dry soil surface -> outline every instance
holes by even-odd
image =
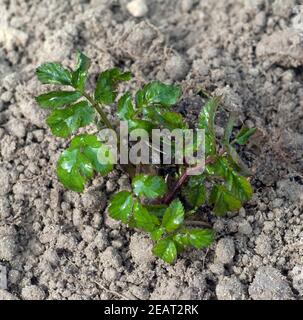
[[[303,40],[299,1],[291,0],[163,0],[147,1],[147,8],[126,7],[129,1],[87,0],[0,0],[0,299],[265,299],[301,299],[303,295],[303,157]],[[258,127],[258,134],[253,141],[242,153],[245,161],[254,171],[253,185],[255,192],[254,199],[237,213],[224,218],[209,217],[217,233],[216,242],[206,251],[186,251],[172,267],[154,258],[151,253],[152,244],[145,234],[131,230],[108,218],[106,212],[108,198],[117,190],[130,187],[128,177],[116,170],[104,178],[97,176],[82,195],[65,190],[58,182],[55,173],[56,160],[68,142],[51,135],[44,122],[45,115],[32,98],[43,89],[34,76],[35,68],[44,61],[59,61],[69,66],[73,65],[75,51],[79,48],[93,59],[91,87],[100,69],[117,66],[129,69],[135,76],[129,87],[134,88],[151,79],[182,84],[185,94],[179,106],[185,114],[192,114],[200,105],[200,100],[192,98],[197,88],[202,87],[211,92],[223,95],[223,108],[239,112],[239,122]],[[223,129],[217,126],[218,135]]]

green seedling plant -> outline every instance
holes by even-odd
[[[176,165],[170,176],[172,181],[168,182],[165,165],[158,166],[156,170],[142,170],[142,166],[138,165],[134,168],[130,165],[119,166],[130,174],[132,190],[120,190],[110,200],[108,210],[110,217],[130,226],[147,232],[154,242],[153,254],[168,263],[173,263],[180,252],[189,247],[200,249],[208,247],[215,239],[214,231],[209,228],[201,227],[202,223],[191,224],[193,217],[197,216],[201,207],[212,207],[213,214],[220,216],[239,210],[245,202],[252,198],[252,188],[247,177],[249,172],[238,155],[236,145],[244,145],[256,130],[244,127],[234,136],[233,131],[236,118],[232,113],[227,122],[224,137],[219,141],[215,134],[215,116],[221,98],[210,96],[208,102],[202,107],[196,127],[205,130],[205,170],[201,174],[191,175],[200,165]],[[114,164],[101,162],[99,154],[110,155],[110,149],[93,134],[76,134],[79,129],[95,123],[97,128],[106,127],[115,131],[119,134],[117,125],[109,119],[104,106],[111,106],[120,120],[126,121],[130,129],[144,129],[151,134],[151,129],[185,129],[189,127],[180,113],[173,111],[173,107],[181,99],[181,91],[180,87],[155,81],[150,82],[137,91],[134,98],[129,91],[119,97],[118,87],[120,83],[131,79],[131,74],[114,68],[99,73],[93,94],[88,93],[85,86],[91,61],[85,54],[78,52],[76,65],[73,71],[59,63],[46,63],[37,68],[36,74],[41,84],[54,85],[61,88],[37,96],[36,100],[40,107],[50,111],[46,121],[54,136],[70,139],[69,147],[62,152],[57,163],[57,174],[60,181],[65,187],[76,192],[83,192],[86,184],[97,173],[104,176],[114,169]]]

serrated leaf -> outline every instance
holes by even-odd
[[[38,78],[39,81],[44,84],[68,85],[72,85],[72,76],[71,72],[67,69],[66,69],[59,63],[46,63],[39,66],[36,70],[36,74]]]
[[[147,232],[152,232],[161,224],[156,216],[152,215],[137,201],[136,201],[134,205],[133,213],[134,215],[134,219],[136,227],[141,229]]]
[[[188,183],[182,188],[182,194],[185,198],[188,203],[189,204],[193,207],[198,207],[202,205],[205,201],[206,197],[206,193],[204,183],[204,178],[200,176],[191,176],[189,179]]]
[[[64,186],[74,191],[79,192],[83,192],[85,183],[89,179],[93,177],[94,168],[90,160],[84,155],[77,150],[72,150],[66,149],[61,155],[58,161],[57,166],[57,174],[59,179]]]
[[[176,104],[179,99],[181,95],[181,91],[180,87],[171,85],[167,85],[158,81],[153,81],[153,82],[146,84],[142,89],[137,92],[136,97],[136,102],[137,108],[141,108],[154,105],[158,105],[166,107]]]
[[[242,202],[250,200],[252,196],[253,191],[251,186],[247,179],[243,177],[233,170],[227,159],[224,157],[219,157],[215,163],[210,165],[206,166],[206,172],[209,174],[224,178],[227,189],[231,192],[233,196],[234,196]]]
[[[151,238],[153,241],[157,241],[160,240],[160,239],[164,233],[165,231],[163,227],[158,227],[160,228],[157,228],[150,233],[151,237]]]
[[[233,146],[229,145],[225,145],[224,148],[227,153],[228,160],[229,162],[236,171],[240,173],[239,174],[243,175],[247,177],[251,176],[252,174],[250,170],[246,164],[243,161],[238,154],[236,150]]]
[[[183,251],[186,247],[191,246],[192,246],[197,249],[202,249],[208,247],[214,240],[214,231],[209,229],[183,229],[182,231],[177,233],[173,238],[177,247],[178,251],[179,252]]]
[[[175,200],[171,202],[171,203],[167,209],[163,217],[162,224],[162,225],[166,230],[167,232],[171,232],[175,230],[183,223],[185,214],[183,205],[179,199],[175,199]]]
[[[228,119],[224,132],[223,143],[228,145],[230,141],[231,135],[232,137],[232,132],[235,124],[236,116],[235,112],[231,112]]]
[[[81,97],[81,93],[80,93],[76,91],[53,91],[48,93],[40,95],[36,97],[36,100],[40,107],[45,108],[52,108],[52,109],[61,107],[67,104],[69,104],[75,102]]]
[[[221,216],[228,212],[233,212],[239,210],[241,207],[241,201],[234,197],[224,186],[220,185],[215,185],[212,190],[209,199],[209,203],[215,206],[213,210],[216,215]]]
[[[205,131],[205,150],[206,156],[214,154],[216,151],[216,147],[215,132],[214,127],[215,115],[220,102],[220,98],[219,97],[215,97],[210,99],[202,109],[199,116],[198,125],[198,129],[204,129]]]
[[[152,176],[141,174],[142,175],[138,175],[133,179],[132,184],[134,193],[138,196],[144,196],[149,199],[154,199],[162,196],[166,193],[167,187],[167,186],[163,178],[158,176]]]
[[[107,146],[103,144],[93,135],[84,134],[75,137],[71,142],[70,147],[72,149],[80,149],[87,158],[93,163],[94,169],[102,175],[106,175],[112,170],[113,166],[113,158]]]
[[[205,248],[212,244],[214,240],[215,236],[214,231],[209,229],[189,229],[187,232],[189,244],[197,249],[200,249]]]
[[[157,204],[159,205],[155,204],[157,205],[146,205],[144,206],[148,211],[151,214],[159,218],[163,218],[163,216],[168,206],[167,205]]]
[[[144,118],[158,124],[157,127],[161,127],[161,126],[170,130],[173,130],[177,128],[185,129],[187,126],[181,114],[156,107],[147,107],[143,109]]]
[[[118,84],[123,81],[127,81],[131,79],[131,73],[129,72],[124,72],[126,73],[121,72],[118,68],[114,68],[105,71],[100,74],[98,78],[95,92],[94,96],[96,101],[97,101],[104,104],[112,104],[115,100],[117,96],[117,94],[116,89]]]
[[[247,179],[239,175],[234,172],[230,172],[229,176],[226,182],[227,188],[234,196],[242,202],[245,202],[251,200],[253,192],[252,188],[250,184]]]
[[[128,119],[128,123],[129,131],[131,131],[137,129],[143,129],[147,131],[147,132],[151,132],[151,130],[155,128],[155,124],[149,121],[138,119],[130,119],[129,121]]]
[[[72,72],[72,83],[73,87],[81,91],[82,89],[83,91],[85,83],[87,76],[87,72],[90,66],[91,62],[91,60],[85,55],[79,51],[78,50],[77,57],[77,63],[75,71]]]
[[[252,128],[250,129],[246,127],[243,126],[238,134],[235,139],[235,142],[239,144],[239,145],[243,145],[247,143],[251,136],[254,135],[257,129],[256,128]]]
[[[127,92],[119,99],[118,104],[118,115],[121,120],[128,120],[132,118],[135,112],[132,101],[132,97],[130,93],[131,92]]]
[[[74,133],[76,130],[89,124],[93,121],[94,113],[94,109],[90,106],[88,102],[84,101],[80,102],[63,109],[57,109],[53,110],[51,114],[48,117],[46,121],[51,129],[52,133],[56,136],[65,138]]]
[[[175,244],[173,240],[169,238],[165,238],[167,239],[158,240],[160,241],[153,247],[153,251],[152,249],[154,255],[160,258],[166,262],[170,264],[172,264],[176,258],[177,254],[177,250]]]
[[[200,129],[204,129],[211,132],[212,133],[214,133],[214,127],[215,115],[220,102],[220,98],[218,97],[213,97],[208,101],[202,109],[200,113],[198,122],[198,126]]]
[[[110,205],[108,210],[110,215],[113,219],[122,221],[123,223],[127,224],[132,214],[133,208],[133,199],[131,193],[127,191],[121,191],[113,196],[113,197],[110,201]]]
[[[111,171],[113,166],[112,163],[99,162],[103,154],[109,151],[107,147],[99,142],[95,136],[91,135],[79,135],[72,140],[69,148],[64,151],[59,158],[57,165],[57,175],[64,186],[76,192],[83,192],[85,184],[89,178],[92,178],[94,171],[96,171],[104,175]]]

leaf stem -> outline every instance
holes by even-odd
[[[181,187],[186,181],[191,174],[192,176],[192,173],[199,172],[202,167],[208,164],[210,164],[217,160],[217,156],[209,156],[205,161],[205,162],[200,164],[195,167],[190,167],[185,170],[176,183],[172,190],[167,193],[162,202],[165,204],[169,204],[172,200],[175,194]]]
[[[115,131],[114,127],[112,125],[108,119],[107,116],[100,106],[98,102],[93,99],[90,95],[85,92],[81,92],[81,93],[92,105],[99,114],[102,120],[108,128],[113,130]]]

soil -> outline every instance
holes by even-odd
[[[303,79],[303,36],[298,24],[298,0],[285,0],[164,0],[146,1],[148,9],[136,8],[135,18],[130,12],[128,1],[86,0],[0,0],[0,282],[0,299],[246,299],[301,299],[303,295]],[[202,102],[192,96],[200,88],[223,95],[223,109],[237,111],[241,122],[250,127],[256,126],[259,132],[248,147],[242,150],[243,159],[253,170],[254,198],[237,213],[223,218],[209,217],[217,233],[217,240],[207,251],[186,251],[171,267],[151,255],[152,242],[144,234],[127,228],[106,216],[107,200],[116,190],[129,188],[129,180],[121,171],[115,170],[106,177],[97,176],[82,195],[65,190],[58,182],[55,173],[56,160],[67,143],[64,139],[54,138],[45,124],[45,113],[36,104],[33,97],[43,90],[34,75],[35,67],[46,61],[59,61],[68,66],[73,66],[75,50],[79,48],[93,59],[90,82],[91,89],[98,71],[115,65],[129,69],[134,75],[129,88],[134,88],[151,79],[157,79],[170,83],[181,83],[185,93],[178,107],[190,118],[197,114]],[[218,134],[223,131],[219,124]]]

